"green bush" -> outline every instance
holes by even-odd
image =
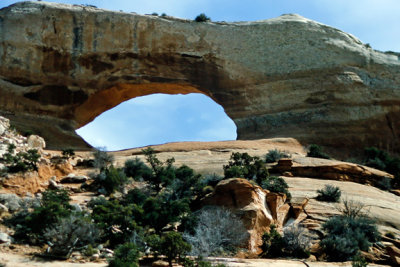
[[[283,252],[284,245],[284,241],[282,237],[278,231],[276,230],[276,226],[273,224],[270,225],[270,230],[269,232],[265,232],[262,237],[262,243],[261,248],[262,250],[261,257],[268,258],[273,258],[277,257],[282,256]]]
[[[377,185],[380,189],[388,191],[388,190],[392,189],[392,187],[391,183],[392,179],[387,177],[384,177],[384,178],[380,180],[377,184]]]
[[[25,240],[29,242],[39,241],[39,242],[43,241],[42,237],[44,230],[52,226],[62,218],[70,216],[72,212],[72,208],[69,203],[70,199],[67,192],[64,190],[59,189],[57,190],[48,190],[43,193],[43,195],[40,206],[34,208],[33,211],[25,211],[15,214],[10,220],[10,221],[16,229],[14,236],[15,238]]]
[[[93,247],[90,243],[89,246],[88,244],[83,252],[83,256],[84,255],[88,257],[90,257],[98,252],[98,250],[94,248]]]
[[[155,229],[156,233],[160,233],[163,228],[169,224],[179,222],[184,214],[190,213],[189,203],[188,199],[183,199],[173,200],[170,194],[166,193],[162,193],[154,197],[150,197],[144,202],[143,207],[144,212],[143,213],[142,222],[141,220],[142,225],[145,225]]]
[[[307,154],[307,157],[313,157],[317,158],[330,159],[330,156],[323,152],[322,148],[319,146],[315,144],[311,144],[309,147],[309,150]]]
[[[109,241],[111,246],[115,247],[116,246],[130,241],[133,234],[140,229],[135,220],[140,220],[143,216],[143,210],[137,205],[133,204],[125,206],[121,205],[118,200],[113,199],[111,200],[107,200],[103,199],[90,204],[94,207],[91,216],[96,224],[104,233],[102,237],[104,242]]]
[[[56,223],[51,226],[45,230],[43,235],[46,240],[52,244],[50,253],[54,255],[67,256],[71,252],[74,247],[82,247],[87,245],[96,244],[97,240],[99,240],[101,233],[97,227],[92,223],[89,217],[85,217],[80,214],[73,214],[68,217],[62,218]]]
[[[150,250],[153,256],[157,259],[159,255],[160,251],[160,248],[161,238],[159,235],[155,234],[150,234],[145,237],[145,242],[148,248],[150,248]]]
[[[139,258],[140,254],[136,246],[132,243],[125,243],[125,244],[118,246],[114,253],[114,257],[113,258],[109,260],[109,262],[108,266],[111,267],[139,267]]]
[[[202,13],[200,14],[197,16],[196,15],[195,21],[198,22],[205,22],[210,21],[212,20],[203,13]]]
[[[175,199],[191,198],[193,196],[202,188],[200,184],[201,175],[195,173],[194,170],[185,165],[183,165],[176,169],[175,170],[175,178],[169,187],[172,191],[172,197]]]
[[[359,254],[357,254],[354,258],[353,256],[352,263],[352,267],[367,267],[368,265],[368,263],[364,257],[363,257]]]
[[[184,241],[181,234],[177,232],[168,232],[162,236],[160,243],[160,253],[166,256],[169,263],[169,266],[172,267],[172,261],[179,257],[185,256],[191,249],[191,245]]]
[[[288,189],[289,187],[285,180],[283,178],[275,176],[269,176],[261,183],[261,187],[268,190],[272,192],[278,193],[282,193],[286,194],[288,200],[292,199],[291,198],[291,195]]]
[[[75,151],[71,148],[66,148],[68,149],[63,149],[62,151],[62,155],[67,158],[73,157],[75,155]]]
[[[31,171],[37,170],[37,164],[40,158],[40,155],[36,149],[31,149],[26,152],[21,151],[15,154],[15,145],[10,144],[7,151],[0,160],[0,162],[4,162],[6,167],[6,171],[12,173]]]
[[[95,177],[96,183],[97,183],[106,190],[108,194],[112,193],[116,190],[120,189],[122,185],[124,185],[128,180],[123,170],[111,166],[107,168],[104,168],[100,174]]]
[[[282,158],[286,158],[290,156],[287,153],[280,151],[276,149],[272,150],[269,150],[265,157],[265,162],[268,163],[273,163],[278,161]]]
[[[230,160],[227,165],[223,166],[225,178],[229,178],[242,177],[247,179],[252,180],[259,184],[268,176],[268,172],[264,165],[264,162],[258,157],[252,157],[247,153],[243,153],[237,152],[232,154]]]
[[[389,232],[385,233],[385,236],[392,239],[396,239],[396,237],[394,233],[392,232]]]
[[[364,161],[363,161],[365,165],[371,167],[385,171],[394,175],[395,177],[391,184],[388,179],[381,181],[377,186],[384,190],[389,190],[393,186],[400,187],[400,158],[398,157],[391,156],[386,152],[375,147],[369,147],[364,149]]]
[[[317,190],[317,192],[318,194],[316,199],[320,201],[333,202],[339,202],[341,196],[341,192],[340,188],[332,185],[324,185],[326,186],[322,189]]]
[[[360,250],[364,251],[368,251],[369,247],[375,242],[379,240],[380,235],[375,224],[369,219],[365,217],[350,217],[342,215],[333,217],[323,224],[322,227],[326,234],[323,238],[320,243],[322,249],[327,255],[329,261],[345,261],[350,260],[359,253]]]
[[[100,172],[112,165],[114,160],[114,156],[103,150],[106,148],[98,148],[93,151],[94,162],[93,163],[95,168],[97,168],[101,171]]]
[[[154,150],[150,148],[143,150],[144,155],[145,154],[147,162],[149,163],[151,168],[151,172],[147,172],[143,174],[143,179],[150,184],[150,185],[158,194],[162,189],[164,187],[170,185],[175,178],[175,169],[173,165],[171,165],[175,162],[174,158],[167,159],[165,162],[160,161],[155,155]]]
[[[136,204],[140,206],[142,206],[147,198],[149,197],[149,193],[148,193],[143,189],[135,188],[130,190],[129,190],[127,194],[125,195],[124,196],[123,200],[123,204],[127,205],[132,204]]]
[[[204,175],[203,180],[202,178],[200,182],[201,182],[203,186],[210,186],[215,187],[220,181],[224,179],[225,178],[221,176],[214,173],[215,174],[208,174]]]
[[[147,176],[151,173],[151,169],[143,162],[138,158],[137,157],[134,159],[132,159],[125,161],[124,167],[124,171],[126,175],[126,176],[131,177],[135,180],[141,180],[145,174]]]

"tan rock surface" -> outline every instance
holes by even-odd
[[[251,139],[271,137],[294,137],[304,143],[317,143],[347,150],[374,145],[399,151],[399,78],[400,62],[398,53],[384,53],[373,50],[352,35],[296,15],[287,15],[263,21],[232,23],[200,23],[168,17],[147,16],[102,10],[85,6],[37,2],[21,2],[0,11],[0,110],[11,118],[19,128],[30,129],[45,138],[49,148],[88,147],[75,133],[75,129],[86,124],[103,112],[130,98],[155,93],[203,93],[223,106],[227,114],[237,125],[238,139]]]
[[[385,178],[390,180],[394,178],[394,176],[386,172],[369,167],[358,164],[340,161],[300,156],[294,156],[292,160],[293,166],[286,166],[287,162],[280,160],[275,168],[282,173],[283,171],[287,171],[296,176],[302,177],[317,178],[332,180],[348,181],[373,185],[379,187]]]
[[[292,217],[294,213],[291,210],[291,204],[285,203],[287,195],[271,192],[251,183],[247,179],[237,178],[232,178],[218,182],[213,193],[206,196],[203,201],[203,205],[210,205],[226,207],[239,216],[243,222],[249,234],[248,245],[248,249],[253,253],[259,253],[263,252],[259,248],[262,244],[262,235],[269,230],[271,224],[275,224],[278,228],[282,228],[289,219],[298,219]]]
[[[329,217],[338,213],[337,208],[337,204],[316,201],[314,198],[317,196],[316,190],[323,188],[326,184],[330,184],[341,187],[343,197],[363,203],[373,219],[376,219],[382,230],[387,231],[391,231],[400,234],[400,197],[389,192],[383,191],[375,187],[353,182],[332,180],[328,177],[323,180],[324,172],[320,172],[320,177],[283,177],[289,185],[292,196],[293,207],[295,211],[297,205],[301,211],[302,202],[307,198],[309,198],[306,208],[307,213],[311,216],[305,223],[312,228],[319,229],[321,223]],[[292,146],[294,143],[290,139],[284,142],[285,139],[279,139],[278,143],[276,139],[264,139],[266,140],[242,141],[216,142],[198,142],[194,143],[194,150],[189,150],[192,142],[174,143],[152,147],[158,152],[157,157],[164,160],[173,156],[176,160],[176,165],[186,164],[199,172],[206,174],[214,173],[223,175],[223,170],[222,165],[227,164],[232,152],[246,152],[253,156],[258,156],[263,157],[270,150],[275,148],[286,151],[294,156],[294,166],[298,166],[302,164],[315,167],[322,166],[334,166],[338,164],[348,164],[352,166],[356,164],[342,162],[334,160],[327,160],[304,157],[304,151],[301,145]],[[144,159],[143,155],[139,154],[142,149],[136,149],[114,152],[118,165],[122,166],[125,160],[137,157]],[[363,166],[369,172],[384,176],[389,174]],[[88,154],[86,153],[79,153],[84,157]]]
[[[314,199],[317,195],[316,190],[321,189],[327,184],[338,186],[342,192],[342,198],[359,202],[365,205],[365,211],[368,216],[376,221],[382,231],[390,231],[400,234],[400,197],[390,193],[371,186],[350,182],[327,180],[313,178],[295,177],[283,177],[289,186],[289,190],[294,198],[302,198],[306,197],[310,198],[305,210],[309,216],[306,223],[312,226],[313,224],[318,228],[320,223],[326,220],[331,216],[339,214],[338,207],[342,204],[323,202]]]

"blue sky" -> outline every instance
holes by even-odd
[[[385,51],[390,50],[400,52],[400,0],[246,0],[148,0],[144,1],[126,0],[56,0],[51,2],[94,5],[100,8],[145,14],[156,12],[160,14],[165,13],[172,16],[192,19],[200,13],[205,13],[214,21],[251,21],[272,18],[287,13],[295,13],[353,34],[365,43],[369,43],[374,49]],[[172,96],[158,94],[130,100],[103,114],[90,124],[78,130],[78,133],[94,146],[105,146],[110,150],[120,149],[174,141],[192,141],[232,140],[236,138],[236,128],[233,123],[224,113],[222,108],[206,96],[196,94]],[[12,4],[18,1],[0,0],[0,8]]]

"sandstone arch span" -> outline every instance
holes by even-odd
[[[266,21],[234,23],[198,23],[187,20],[106,11],[94,8],[41,2],[21,2],[0,11],[0,110],[20,127],[33,128],[47,139],[50,148],[72,147],[81,148],[86,146],[75,133],[75,129],[87,123],[100,113],[129,98],[152,93],[181,93],[200,92],[210,97],[224,108],[227,114],[237,125],[238,139],[251,139],[271,137],[294,137],[305,143],[317,143],[328,146],[352,149],[372,145],[399,150],[400,101],[399,54],[375,51],[351,35],[297,15],[286,15]]]

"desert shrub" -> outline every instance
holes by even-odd
[[[148,191],[147,193],[144,189],[135,188],[130,190],[129,190],[127,194],[124,195],[123,200],[123,204],[127,205],[132,204],[136,204],[140,206],[142,206],[145,201],[149,196],[150,195]]]
[[[104,242],[108,240],[111,246],[115,247],[117,245],[129,242],[133,234],[140,228],[137,224],[135,220],[142,218],[143,214],[143,210],[137,205],[133,204],[125,206],[121,205],[118,200],[112,199],[114,200],[98,200],[95,204],[91,203],[91,206],[93,206],[91,216],[96,224],[104,233],[102,237]]]
[[[135,180],[139,180],[142,179],[143,175],[149,175],[149,174],[151,171],[149,167],[142,161],[138,158],[137,157],[134,159],[132,159],[125,161],[124,167],[124,171],[126,175],[126,176],[131,177]]]
[[[311,144],[309,147],[309,150],[307,154],[308,157],[313,157],[317,158],[330,159],[330,156],[323,152],[323,149],[319,146],[315,144]]]
[[[210,262],[201,257],[197,257],[197,258],[193,260],[189,258],[184,258],[181,260],[181,264],[185,267],[222,267],[226,267],[226,265],[221,263],[215,264],[214,265]]]
[[[218,207],[213,206],[209,207],[206,207],[197,212],[198,223],[194,230],[194,235],[187,232],[184,235],[185,239],[192,245],[191,255],[200,255],[204,256],[215,255],[230,254],[234,253],[239,245],[241,245],[248,236],[248,234],[241,220],[231,212],[225,209]]]
[[[158,159],[155,155],[154,150],[150,148],[143,150],[146,157],[147,162],[149,163],[151,168],[151,172],[143,174],[143,179],[149,183],[150,185],[157,193],[161,191],[162,188],[167,186],[171,184],[171,183],[175,178],[175,169],[173,165],[171,165],[175,162],[174,158],[170,158],[163,162]]]
[[[388,232],[384,234],[386,235],[385,236],[392,239],[396,239],[395,234],[392,232]]]
[[[227,165],[223,166],[225,178],[229,178],[242,177],[256,182],[259,184],[268,176],[268,172],[264,165],[264,162],[258,157],[253,157],[246,153],[234,152],[236,153],[232,153],[230,160]]]
[[[341,210],[343,215],[332,217],[322,225],[322,228],[326,234],[320,242],[321,247],[328,256],[328,260],[335,261],[344,261],[349,260],[357,255],[361,249],[361,251],[368,251],[369,247],[375,242],[379,240],[380,235],[374,222],[363,215],[362,211],[364,206],[356,202],[345,200],[344,202],[344,206]]]
[[[393,179],[386,177],[384,177],[384,178],[380,180],[377,184],[377,185],[380,189],[388,191],[389,190],[392,188],[391,181]]]
[[[179,258],[187,254],[191,249],[191,245],[184,241],[181,234],[177,232],[169,232],[164,234],[161,238],[160,243],[160,253],[166,256],[169,263],[169,266],[172,267],[172,261],[179,257]]]
[[[166,17],[168,15],[166,13],[162,13],[161,16],[162,17]]]
[[[215,187],[220,181],[224,179],[225,178],[221,176],[214,173],[215,174],[208,174],[204,175],[203,180],[202,178],[200,182],[204,185],[202,186],[210,186]]]
[[[67,192],[61,188],[56,190],[48,190],[44,192],[40,205],[35,207],[31,212],[27,211],[27,210],[17,214],[10,220],[15,222],[16,230],[14,237],[31,242],[34,240],[38,241],[42,241],[42,235],[44,230],[56,223],[62,218],[67,217],[72,213],[72,208],[69,202],[70,199]]]
[[[6,167],[7,172],[14,173],[19,172],[23,172],[37,170],[37,164],[40,158],[40,155],[36,149],[31,149],[25,152],[21,151],[15,154],[16,145],[10,144],[7,151],[0,160],[0,162],[4,162]]]
[[[163,228],[169,224],[179,222],[184,214],[190,213],[189,203],[189,199],[177,199],[179,200],[172,199],[170,193],[163,193],[154,197],[150,197],[144,202],[143,207],[144,212],[141,221],[142,225],[146,225],[152,228],[154,228],[157,233],[160,233]]]
[[[364,257],[359,254],[358,254],[352,258],[352,267],[367,267],[368,265],[368,263]]]
[[[374,223],[365,217],[359,217],[355,218],[342,216],[331,217],[326,223],[323,224],[323,230],[327,233],[321,241],[320,245],[327,255],[329,260],[334,261],[344,261],[349,260],[356,255],[361,250],[367,252],[372,243],[377,241],[379,237],[379,233]]]
[[[114,156],[108,153],[104,150],[106,148],[98,148],[93,151],[94,162],[93,163],[94,167],[100,169],[98,170],[102,171],[112,165],[112,164],[114,160]]]
[[[243,167],[237,166],[232,166],[225,170],[224,171],[225,178],[245,178],[245,171]]]
[[[201,175],[195,173],[193,169],[185,165],[183,165],[176,169],[175,170],[175,178],[172,182],[170,186],[169,186],[172,192],[172,197],[175,199],[191,198],[201,188],[200,181]]]
[[[322,189],[317,190],[317,192],[318,194],[316,199],[320,201],[333,202],[339,202],[341,196],[341,192],[340,188],[332,185],[324,185],[326,186]]]
[[[343,206],[337,208],[342,214],[344,216],[353,218],[365,216],[364,212],[365,206],[363,203],[357,201],[345,199],[342,201],[343,205]]]
[[[149,248],[154,258],[158,258],[160,251],[160,245],[161,239],[160,235],[156,234],[150,234],[145,237],[145,241],[147,248]]]
[[[62,155],[67,158],[73,157],[75,155],[75,151],[71,148],[67,148],[62,150]]]
[[[306,258],[310,256],[309,249],[311,245],[311,240],[306,234],[306,228],[296,225],[292,225],[285,228],[283,234],[284,250],[284,254],[290,256],[301,258]]]
[[[365,161],[365,165],[373,168],[381,170],[385,170],[386,168],[386,164],[382,160],[378,158],[373,158],[375,159],[369,159],[366,163]]]
[[[286,153],[282,151],[276,150],[278,149],[272,149],[274,150],[269,150],[265,157],[265,162],[268,163],[273,163],[278,161],[282,158],[286,158],[290,156]]]
[[[265,258],[273,258],[281,256],[283,254],[284,242],[284,241],[280,233],[276,230],[276,226],[273,224],[270,225],[270,230],[269,232],[265,232],[262,237],[262,243],[261,247],[262,251],[261,256]]]
[[[125,174],[123,170],[110,166],[110,167],[102,169],[101,173],[95,176],[95,180],[97,184],[98,184],[106,190],[108,194],[110,194],[117,190],[128,181],[128,179]]]
[[[272,192],[278,193],[282,193],[286,194],[288,200],[289,199],[290,200],[291,199],[291,195],[288,189],[289,188],[286,182],[283,178],[275,176],[269,176],[261,183],[261,187],[268,190]]]
[[[46,240],[52,244],[50,253],[56,255],[64,256],[71,252],[75,246],[81,247],[83,246],[95,244],[100,237],[101,232],[91,221],[89,217],[85,217],[81,215],[77,214],[73,214],[68,217],[62,218],[56,223],[51,226],[45,230],[43,235]]]
[[[23,131],[22,135],[26,137],[30,137],[29,136],[34,134],[35,133],[31,130],[29,129],[24,131]]]
[[[375,147],[368,147],[364,149],[364,164],[371,167],[382,170],[386,171],[396,176],[400,175],[400,158],[391,156],[385,151],[379,149]]]
[[[205,22],[210,21],[212,20],[203,13],[202,13],[200,14],[197,16],[196,15],[195,21],[198,22]]]
[[[90,257],[98,252],[98,250],[94,248],[90,243],[89,245],[87,245],[83,252],[83,256],[84,255],[88,257]]]
[[[125,243],[125,244],[118,246],[114,253],[114,257],[113,258],[109,260],[108,266],[111,267],[139,267],[139,258],[140,254],[137,248],[134,244],[130,243]]]

